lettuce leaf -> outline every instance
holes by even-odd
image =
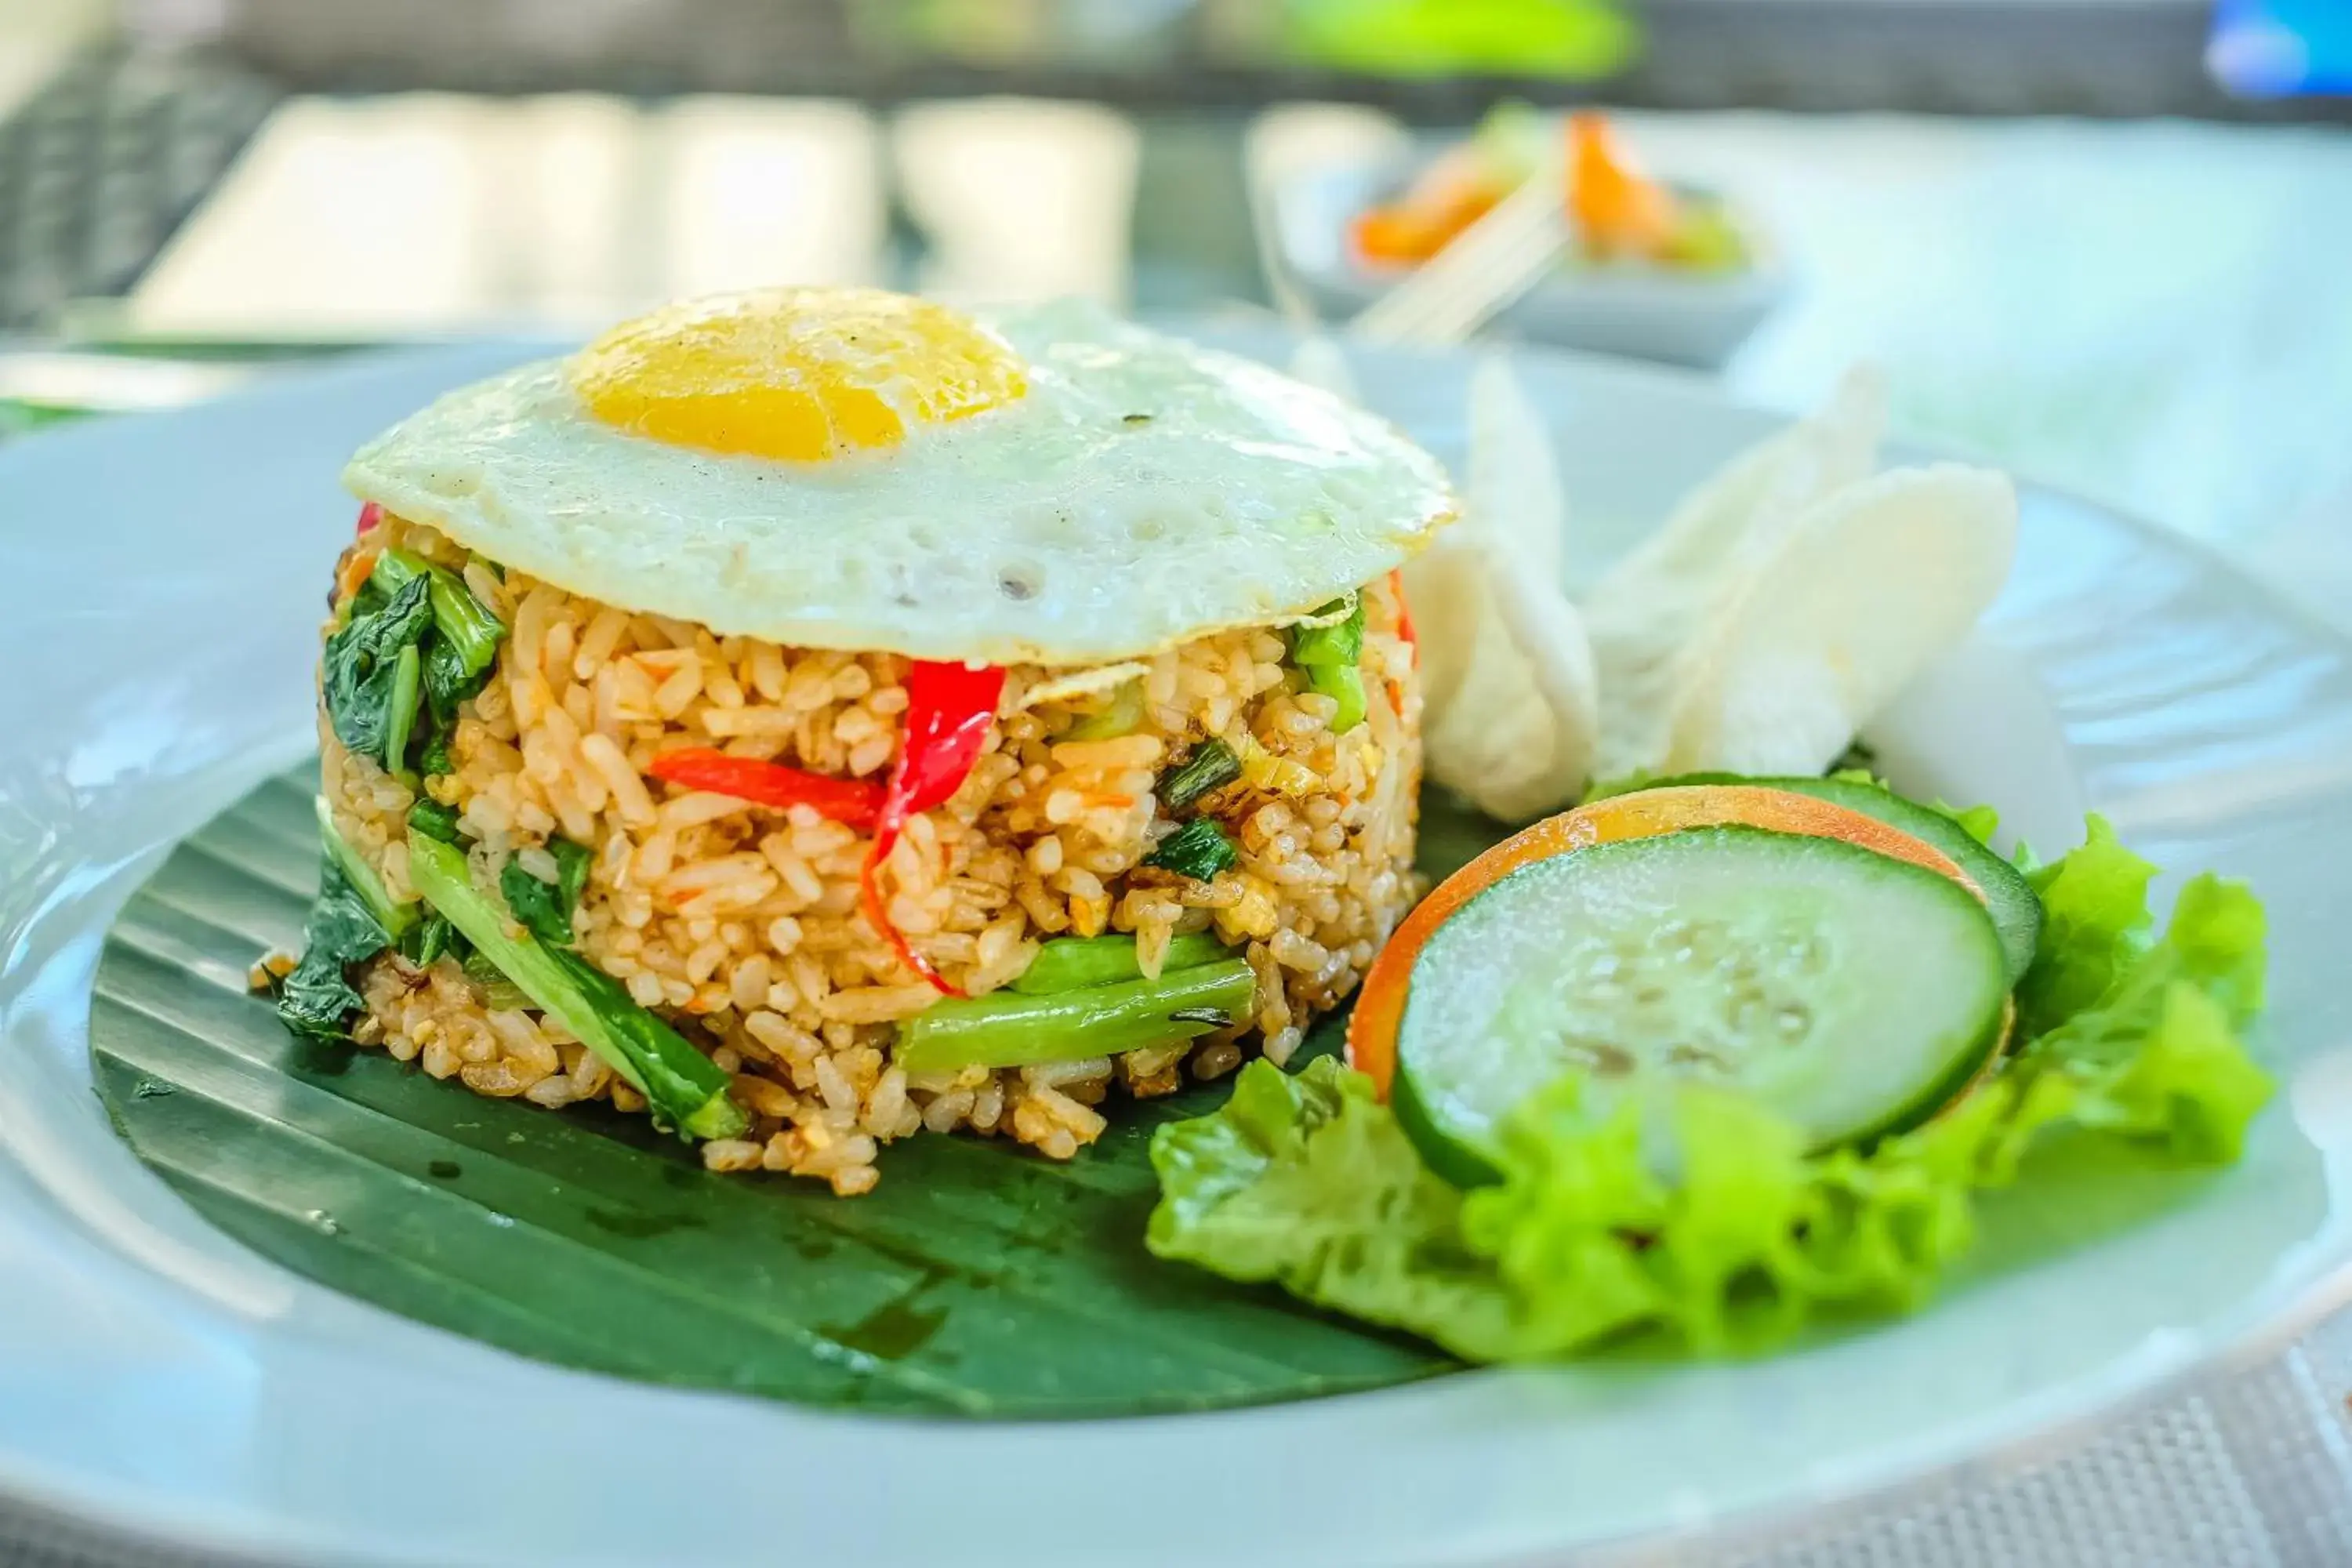
[[[2147,905],[2154,870],[2094,817],[2083,847],[2032,875],[2050,910],[2038,958],[2020,990],[2020,1047],[2000,1073],[1925,1126],[1872,1147],[1807,1153],[1796,1129],[1752,1101],[1695,1084],[1652,1109],[1623,1100],[1603,1114],[1586,1109],[1580,1079],[1568,1078],[1514,1111],[1498,1133],[1499,1183],[1463,1194],[1429,1172],[1367,1079],[1324,1058],[1294,1078],[1262,1061],[1244,1068],[1223,1110],[1159,1131],[1151,1152],[1163,1191],[1147,1236],[1152,1252],[1246,1281],[1274,1281],[1310,1303],[1425,1336],[1468,1360],[1511,1361],[1559,1357],[1644,1331],[1703,1355],[1753,1352],[1831,1314],[1910,1310],[1924,1302],[1977,1237],[1976,1192],[2020,1179],[2036,1140],[2063,1125],[2147,1144],[2187,1164],[2232,1161],[2273,1084],[2239,1039],[2262,1004],[2264,953],[2262,908],[2244,887],[2203,875],[2187,883],[2160,937]],[[1647,1129],[1670,1131],[1680,1173],[1669,1184],[1643,1149]]]
[[[1388,1107],[1374,1100],[1370,1079],[1327,1056],[1294,1077],[1261,1059],[1241,1071],[1226,1106],[1211,1115],[1169,1124],[1155,1133],[1150,1155],[1164,1194],[1150,1220],[1146,1243],[1160,1257],[1191,1262],[1241,1281],[1274,1281],[1304,1300],[1370,1321],[1480,1344],[1503,1342],[1511,1302],[1499,1279],[1462,1246],[1459,1191],[1425,1169]]]

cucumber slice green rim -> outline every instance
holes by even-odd
[[[1757,777],[1723,773],[1698,773],[1659,781],[1653,787],[1737,784],[1780,789],[1820,798],[1873,817],[1928,844],[1949,857],[1981,891],[2002,940],[2012,985],[2021,979],[2033,960],[2044,917],[2039,898],[2017,867],[1977,839],[1947,814],[1859,779],[1831,777]]]
[[[1434,1171],[1463,1185],[1493,1180],[1492,1130],[1507,1111],[1567,1072],[1584,1073],[1600,1106],[1631,1094],[1649,1099],[1678,1082],[1708,1081],[1747,1095],[1795,1122],[1814,1148],[1866,1143],[1924,1122],[1962,1093],[2000,1048],[2011,990],[2000,934],[1977,897],[1947,876],[1839,840],[1721,826],[1596,845],[1522,865],[1471,898],[1431,936],[1413,965],[1398,1036],[1393,1101],[1401,1122]]]

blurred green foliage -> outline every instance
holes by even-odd
[[[1298,58],[1322,65],[1391,77],[1487,74],[1547,77],[1580,80],[1603,78],[1625,67],[1640,51],[1640,30],[1632,16],[1608,0],[1286,0],[1287,47]]]

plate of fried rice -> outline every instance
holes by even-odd
[[[2352,1134],[2327,944],[2352,748],[2348,650],[2212,560],[2079,500],[1881,443],[1882,393],[1865,372],[1805,420],[1745,411],[1680,374],[1543,353],[1370,351],[1223,322],[1130,323],[1073,303],[973,313],[877,290],[776,289],[664,308],[583,344],[467,343],[359,360],[175,414],[61,430],[0,453],[12,722],[1,727],[0,1500],[104,1537],[275,1562],[667,1563],[724,1553],[751,1561],[1500,1564],[1748,1526],[2053,1436],[2285,1335],[2341,1300],[2352,1250],[2335,1158]]]

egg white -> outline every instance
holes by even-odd
[[[1029,364],[1027,396],[950,425],[914,426],[902,446],[812,465],[698,451],[622,432],[592,417],[568,385],[562,360],[538,363],[452,393],[360,449],[344,476],[359,497],[444,531],[488,558],[598,600],[785,644],[985,660],[1069,665],[1141,656],[1216,630],[1297,616],[1402,563],[1456,509],[1439,464],[1383,420],[1265,367],[1118,321],[1087,306],[1060,305],[1000,315],[991,321]]]

